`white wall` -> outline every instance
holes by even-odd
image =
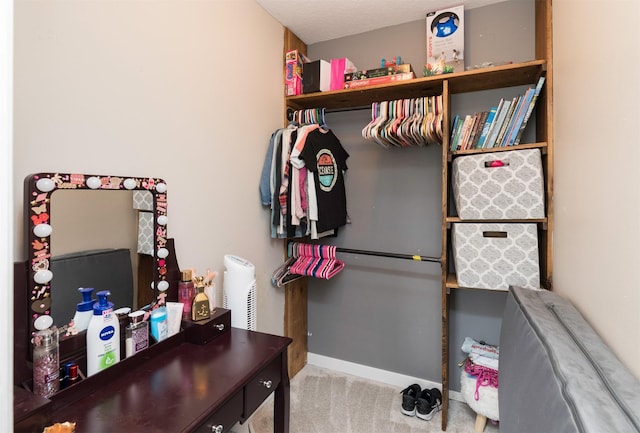
[[[553,8],[554,32],[555,195],[554,264],[554,287],[556,291],[570,298],[602,337],[636,376],[640,377],[640,286],[640,143],[637,137],[637,127],[640,116],[638,72],[640,68],[640,3],[635,0],[598,1],[554,0]]]
[[[13,23],[13,2],[0,2],[0,181],[0,203],[11,203],[12,191],[12,132],[12,91]],[[10,395],[13,383],[13,290],[0,290],[0,316],[3,317],[0,336],[0,391],[5,395]],[[13,286],[13,224],[11,206],[2,205],[0,209],[0,287],[9,288]],[[13,431],[13,400],[8,398],[2,398],[0,405],[0,431]]]
[[[283,334],[283,291],[270,286],[271,273],[282,261],[282,242],[270,241],[268,215],[259,202],[258,181],[271,132],[282,125],[282,67],[283,27],[252,0],[180,1],[83,1],[17,0],[15,4],[14,205],[16,259],[25,258],[22,240],[22,180],[29,173],[51,171],[162,177],[168,182],[169,236],[175,238],[179,266],[204,272],[208,267],[221,273],[216,280],[219,292],[222,285],[223,255],[229,253],[244,257],[257,267],[258,330]]]

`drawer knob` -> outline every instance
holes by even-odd
[[[217,324],[216,323],[215,328],[220,331],[224,330],[225,326],[225,325],[221,323],[222,324]]]
[[[266,380],[262,379],[261,381],[260,379],[260,384],[269,389],[271,388],[273,384],[271,380]]]
[[[211,426],[211,429],[212,433],[222,433],[224,428],[223,427],[222,425],[219,425],[215,426]]]

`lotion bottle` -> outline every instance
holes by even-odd
[[[74,328],[79,332],[86,330],[93,315],[93,305],[95,301],[91,299],[94,288],[79,288],[78,290],[82,297],[82,302],[78,303],[75,314],[73,318]]]
[[[98,301],[94,303],[93,311],[93,315],[88,326],[86,335],[87,357],[87,376],[90,376],[107,368],[115,364],[120,361],[120,334],[119,321],[113,310],[113,303],[108,301],[109,291],[101,291],[96,293]]]

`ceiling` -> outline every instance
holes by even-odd
[[[471,9],[500,2],[504,0],[350,0],[256,0],[274,18],[294,33],[308,45],[381,28],[418,20],[425,18],[427,12],[463,3],[466,9]]]

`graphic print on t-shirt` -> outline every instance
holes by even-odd
[[[322,149],[316,154],[318,179],[321,189],[326,192],[330,192],[336,183],[337,179],[338,168],[337,163],[331,151],[327,149]]]

